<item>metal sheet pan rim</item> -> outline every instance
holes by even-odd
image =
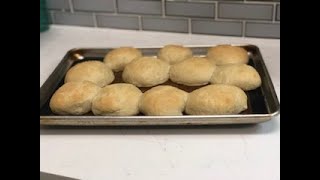
[[[50,119],[45,119],[41,120],[41,125],[53,125],[76,126],[150,126],[183,125],[206,125],[229,124],[252,124],[259,123],[267,121],[271,119],[271,117],[262,117],[258,118],[246,118],[242,119],[236,118],[231,118],[227,119],[223,118],[208,119],[210,118],[203,119],[199,118],[191,119],[180,118],[182,119],[148,119],[110,119],[104,120],[92,118],[88,119],[62,119],[58,120]]]
[[[208,119],[215,118],[236,118],[263,117],[272,117],[277,116],[280,112],[279,111],[269,114],[254,114],[234,115],[195,115],[175,116],[40,116],[40,119],[89,119],[94,117],[96,119],[110,119],[108,118],[117,119],[182,119],[180,118],[186,119],[205,118],[210,118]]]

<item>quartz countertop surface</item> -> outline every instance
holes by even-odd
[[[119,179],[167,179],[236,180],[280,180],[280,114],[269,121],[255,125],[233,126],[221,126],[178,128],[50,128],[40,127],[40,171],[86,180]],[[104,48],[108,47],[131,46],[139,47],[158,46],[174,43],[188,45],[241,44],[253,44],[259,47],[269,72],[280,101],[280,39],[266,39],[235,37],[186,34],[108,29],[52,25],[49,31],[40,34],[40,87],[56,67],[68,50],[81,47],[99,47]]]

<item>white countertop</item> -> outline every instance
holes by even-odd
[[[193,128],[181,129],[123,129],[108,128],[82,129],[46,129],[40,128],[40,171],[76,178],[90,180],[110,179],[114,180],[127,179],[165,179],[238,180],[280,180],[280,115],[270,121],[256,125],[250,126]],[[40,33],[40,87],[68,50],[78,47],[114,47],[131,45],[136,47],[157,46],[173,43],[188,45],[209,45],[225,43],[240,44],[256,44],[260,49],[270,74],[280,101],[280,40],[215,36],[168,33],[121,30],[60,26],[54,25],[48,32]]]

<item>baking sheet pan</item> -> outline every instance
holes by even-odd
[[[112,48],[80,48],[69,50],[50,76],[44,83],[40,89],[40,125],[53,126],[139,126],[147,125],[149,126],[172,125],[204,125],[227,124],[253,124],[271,120],[272,118],[280,113],[280,105],[273,85],[267,69],[265,65],[260,51],[258,47],[253,45],[242,45],[248,52],[250,57],[249,64],[255,68],[261,76],[262,84],[259,88],[246,92],[248,99],[248,109],[240,114],[232,115],[201,115],[165,116],[145,116],[142,114],[135,116],[95,116],[91,113],[80,116],[66,116],[56,115],[52,113],[49,107],[49,101],[54,92],[63,84],[65,75],[70,68],[76,64],[85,61],[94,60],[98,60],[102,61],[104,57]],[[191,48],[195,56],[205,56],[208,48],[216,45],[212,45],[210,46],[186,46]],[[161,47],[148,47],[146,48],[139,48],[145,56],[155,56]],[[165,84],[174,86],[186,91],[190,92],[202,86],[193,87],[175,84],[169,80],[163,84]],[[121,72],[115,74],[115,81],[112,83],[118,83],[123,82],[121,78]],[[140,88],[143,92],[151,88]]]

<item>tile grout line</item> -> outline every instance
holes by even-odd
[[[215,15],[214,19],[217,20],[218,18],[218,1],[216,1],[215,4]]]
[[[261,1],[233,1],[231,2],[226,2],[224,3],[235,4],[242,4],[257,5],[272,5],[276,2]]]
[[[114,2],[114,10],[115,10],[114,14],[118,14],[118,7],[117,0],[113,0]]]
[[[280,24],[280,22],[276,21],[273,23],[270,21],[266,22],[266,21],[250,20],[243,20],[247,22],[245,23],[251,23],[264,24]]]
[[[243,20],[241,19],[219,19],[219,18],[214,21],[216,22],[243,22]],[[210,21],[212,21],[212,18],[192,18],[195,20]]]
[[[137,17],[141,15],[137,14],[116,14],[113,12],[106,12],[92,11],[91,13],[94,13],[97,15],[103,15],[110,16],[114,16],[116,15],[120,17],[124,16],[127,17]],[[87,13],[90,13],[90,12],[91,11],[87,11]]]
[[[200,0],[202,1],[196,0],[188,0],[187,2],[195,3],[206,4],[212,4],[218,1],[220,0],[211,1],[209,0]],[[178,0],[169,0],[167,1],[176,2],[183,2],[183,0],[182,1],[180,0],[176,1]]]
[[[272,21],[268,20],[251,19],[218,19],[215,21],[220,22],[241,22],[246,21],[260,23],[272,24]],[[208,21],[211,19],[201,19],[199,20],[204,20]]]
[[[242,37],[245,37],[246,31],[245,33],[246,29],[246,21],[244,20],[242,24]]]
[[[92,16],[93,15],[94,28],[95,26],[97,28],[98,27],[97,22],[97,18],[96,13],[93,12]]]
[[[276,20],[276,11],[277,7],[276,9],[277,5],[278,4],[274,3],[273,8],[273,15],[272,22],[273,24]]]
[[[192,27],[191,22],[192,24],[191,18],[188,18],[188,34],[192,34]]]
[[[165,0],[163,0],[161,1],[162,5],[161,4],[162,8],[162,17],[165,17],[166,15],[165,2]]]
[[[73,13],[74,13],[74,9],[73,2],[72,0],[67,1],[69,2],[70,12]]]
[[[142,31],[142,20],[141,16],[138,16],[138,19],[139,31]]]
[[[54,12],[52,11],[50,11],[51,23],[52,24],[56,23],[55,22]]]

